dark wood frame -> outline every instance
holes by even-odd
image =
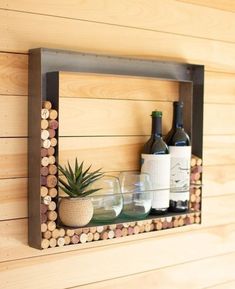
[[[131,58],[124,58],[109,56],[57,50],[42,48],[29,50],[29,97],[28,114],[29,118],[28,133],[29,137],[28,144],[28,163],[29,179],[28,183],[29,199],[28,205],[29,219],[29,228],[28,233],[29,245],[35,248],[41,248],[41,239],[40,206],[41,202],[40,191],[41,186],[40,181],[41,155],[40,156],[41,144],[40,131],[42,102],[47,99],[51,101],[54,108],[58,110],[59,102],[59,71],[82,72],[110,74],[151,77],[166,80],[176,81],[180,83],[180,97],[185,103],[186,108],[185,119],[188,126],[187,129],[191,136],[192,142],[192,153],[202,158],[203,140],[203,105],[204,83],[204,66],[200,65],[162,61],[137,59]],[[56,156],[58,157],[58,143],[56,151]]]

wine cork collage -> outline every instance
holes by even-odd
[[[201,223],[201,215],[200,211],[201,207],[202,166],[202,159],[196,156],[192,156],[191,161],[191,179],[189,207],[190,210],[184,213],[177,213],[158,216],[149,216],[141,220],[127,221],[113,224],[107,223],[96,225],[95,224],[78,227],[73,227],[63,226],[59,218],[58,210],[59,198],[59,192],[58,161],[56,153],[58,140],[58,129],[59,125],[58,118],[58,113],[50,101],[44,101],[41,113],[41,186],[40,190],[41,200],[40,208],[41,224],[41,249],[57,247],[62,247],[66,245],[81,244],[89,242],[119,238],[151,232],[180,227],[187,225]]]

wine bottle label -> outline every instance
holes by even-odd
[[[171,188],[173,191],[177,191],[178,189],[182,190],[186,190],[189,188],[190,180],[190,172],[191,152],[191,146],[185,146],[181,147],[173,146],[169,146],[169,150],[171,157]]]
[[[141,172],[149,174],[151,180],[153,192],[152,208],[155,209],[160,209],[167,208],[169,207],[170,181],[170,154],[161,155],[143,154],[141,156],[142,165],[141,168]]]
[[[171,157],[171,185],[170,200],[177,202],[178,201],[188,201],[189,199],[189,193],[190,177],[191,155],[191,146],[185,146],[181,147],[173,146],[169,146],[169,149]]]

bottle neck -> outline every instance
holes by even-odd
[[[152,117],[152,136],[157,137],[162,137],[162,118],[160,117]]]
[[[175,105],[174,108],[173,119],[173,123],[172,127],[177,128],[183,128],[183,106],[179,105]]]

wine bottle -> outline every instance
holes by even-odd
[[[149,174],[152,183],[153,195],[152,203],[151,214],[162,214],[168,211],[169,205],[169,201],[170,173],[170,156],[169,152],[168,147],[162,138],[162,112],[158,111],[153,111],[151,117],[152,115],[152,130],[150,138],[144,146],[143,151],[141,155],[141,172]]]
[[[183,124],[183,101],[173,102],[174,110],[173,119],[173,123],[172,128],[165,138],[166,143],[168,144],[169,150],[171,157],[171,178],[170,185],[171,183],[170,198],[170,210],[176,212],[182,212],[187,210],[189,205],[189,197],[190,175],[191,153],[191,146],[190,139],[187,133],[185,132]]]

